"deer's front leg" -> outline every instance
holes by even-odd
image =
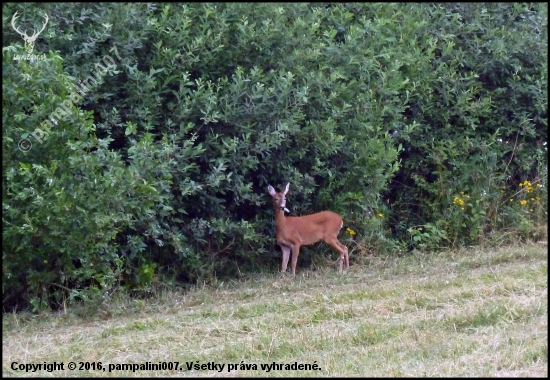
[[[282,264],[281,271],[282,273],[286,272],[287,267],[290,255],[290,248],[286,246],[282,245],[280,245],[283,254],[282,259]]]
[[[292,264],[291,262],[292,270],[292,277],[295,277],[297,262],[298,257],[300,248],[300,245],[298,244],[294,244],[292,247]]]

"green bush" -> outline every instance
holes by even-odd
[[[278,266],[280,252],[275,248],[273,210],[265,187],[293,183],[288,201],[292,216],[330,209],[339,213],[354,232],[352,259],[371,254],[403,253],[404,248],[429,250],[481,242],[487,235],[511,228],[523,214],[517,236],[532,236],[531,229],[545,222],[547,199],[547,66],[547,4],[366,4],[316,3],[279,4],[209,3],[161,4],[151,3],[15,4],[4,5],[3,43],[3,295],[5,309],[58,307],[73,299],[96,299],[118,287],[147,292],[161,281],[186,283]],[[40,30],[46,12],[50,21],[35,43],[34,52],[47,58],[31,61],[21,58],[26,48],[9,21],[16,10],[22,30]],[[525,179],[541,186],[536,211],[526,213],[522,204],[504,202]],[[28,152],[16,146],[22,137],[34,144]],[[62,104],[71,110],[65,117]]]

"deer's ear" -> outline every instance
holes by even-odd
[[[287,183],[287,184],[284,191],[284,195],[286,195],[289,190],[289,187],[290,183]]]
[[[268,191],[271,196],[274,196],[276,193],[275,189],[270,185],[268,185]]]

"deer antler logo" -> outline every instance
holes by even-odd
[[[26,31],[22,32],[15,26],[15,22],[17,18],[17,12],[16,11],[12,18],[12,26],[16,32],[20,34],[23,38],[29,54],[31,54],[34,48],[34,45],[36,40],[40,34],[45,28],[48,23],[49,19],[47,14],[45,14],[45,22],[43,26],[39,31],[34,33],[32,36],[27,36]]]

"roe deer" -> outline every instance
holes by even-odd
[[[275,210],[275,222],[277,243],[281,248],[283,253],[282,264],[282,273],[286,271],[288,263],[290,251],[292,248],[292,276],[295,277],[297,260],[301,246],[315,243],[321,240],[334,248],[340,254],[339,263],[339,273],[342,273],[343,263],[349,268],[349,261],[348,248],[339,242],[337,237],[339,232],[343,225],[343,221],[342,217],[335,213],[329,211],[325,211],[305,216],[297,217],[285,217],[284,212],[287,211],[286,206],[286,200],[285,196],[289,190],[289,182],[283,192],[276,192],[272,186],[268,184],[268,192],[273,198]]]

